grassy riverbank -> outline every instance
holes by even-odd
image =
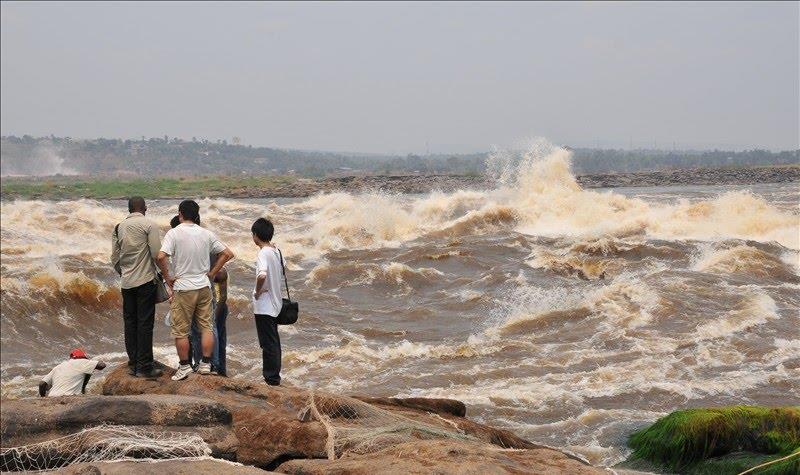
[[[2,198],[7,199],[19,198],[24,199],[75,199],[79,198],[108,199],[126,198],[137,194],[149,199],[162,198],[207,197],[236,196],[244,191],[257,189],[266,191],[288,186],[295,182],[295,178],[287,176],[214,176],[210,177],[112,179],[93,179],[86,177],[52,177],[38,179],[28,178],[12,178],[6,177],[2,179]]]

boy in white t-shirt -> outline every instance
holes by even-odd
[[[262,352],[262,374],[267,385],[280,385],[281,349],[276,318],[280,312],[282,304],[281,281],[283,273],[282,257],[279,250],[271,243],[274,233],[274,226],[270,221],[264,218],[260,218],[254,222],[251,228],[254,243],[260,248],[256,262],[256,281],[253,294],[253,310],[259,342]]]
[[[91,376],[95,370],[102,370],[106,367],[105,363],[101,361],[88,359],[84,351],[80,349],[75,349],[70,354],[70,359],[57,365],[52,371],[45,376],[39,384],[39,395],[42,397],[49,396],[54,397],[59,396],[84,394],[86,387]]]

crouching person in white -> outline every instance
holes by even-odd
[[[86,387],[92,374],[96,370],[102,370],[107,366],[104,362],[97,360],[89,360],[84,351],[80,349],[75,349],[70,354],[70,359],[57,365],[52,371],[45,376],[39,384],[39,395],[42,397],[49,396],[53,397],[60,396],[85,394]]]

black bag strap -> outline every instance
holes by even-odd
[[[114,235],[115,239],[114,243],[116,247],[115,251],[118,250],[121,252],[121,246],[119,240],[119,235],[118,230],[121,223],[119,223],[115,226],[114,231]],[[115,269],[119,274],[121,277],[122,273],[121,269],[119,266],[119,261],[112,263]]]
[[[280,262],[284,279],[287,292],[287,297],[290,301],[291,300],[289,290],[288,280],[287,279],[285,270],[284,263],[281,251],[276,247],[279,253]]]

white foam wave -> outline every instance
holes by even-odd
[[[700,340],[724,337],[741,332],[750,328],[764,323],[769,319],[778,319],[776,302],[768,295],[754,290],[735,308],[722,317],[711,320],[698,326],[696,332],[696,339]]]

